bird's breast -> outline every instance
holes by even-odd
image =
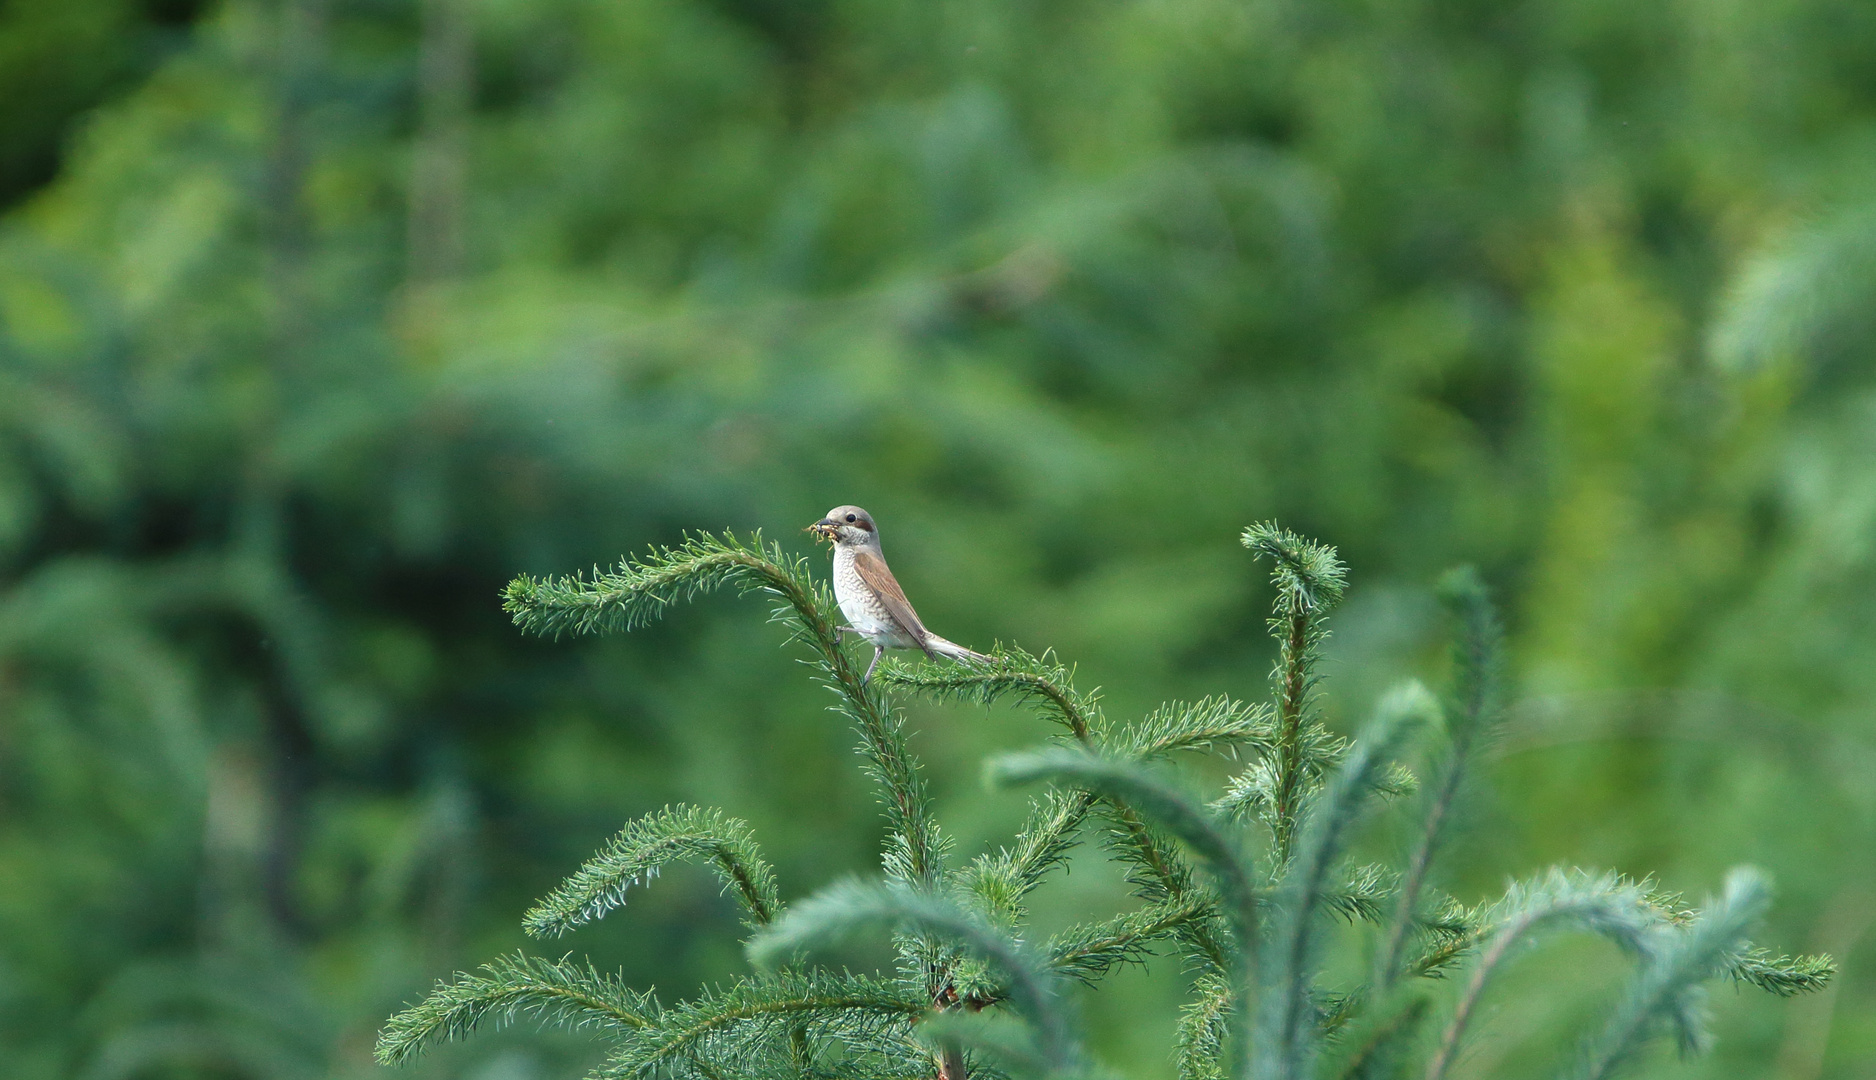
[[[908,648],[916,645],[892,619],[880,599],[861,576],[855,564],[854,551],[843,546],[835,550],[831,577],[836,600],[849,625],[872,642],[892,648]]]

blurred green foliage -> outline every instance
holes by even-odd
[[[186,43],[186,27],[204,5],[198,0],[62,0],[56,3],[15,2],[0,6],[0,100],[6,103],[0,114],[0,208],[9,205],[54,176],[66,134],[84,111],[123,91],[169,53]]]
[[[1056,647],[1121,717],[1168,697],[1257,692],[1268,670],[1262,581],[1231,539],[1247,520],[1275,517],[1339,546],[1355,573],[1330,651],[1330,713],[1345,728],[1383,683],[1437,655],[1436,573],[1474,560],[1507,598],[1521,700],[1495,766],[1504,796],[1456,850],[1464,897],[1551,861],[1662,870],[1667,887],[1698,889],[1740,859],[1767,867],[1782,887],[1770,940],[1840,958],[1837,989],[1785,1007],[1723,997],[1720,1052],[1674,1075],[1860,1076],[1876,1058],[1876,736],[1876,273],[1869,240],[1876,211],[1876,8],[1853,0],[1456,2],[1224,0],[902,4],[843,0],[223,0],[167,45],[187,7],[15,0],[0,12],[0,190],[23,190],[65,138],[61,171],[0,221],[0,1058],[15,1077],[360,1077],[379,1021],[438,977],[518,943],[517,915],[629,817],[680,800],[720,806],[755,825],[791,891],[869,868],[880,823],[839,724],[762,624],[724,599],[624,641],[528,642],[498,610],[506,579],[605,561],[694,527],[795,531],[838,502],[867,505],[922,616],[950,639]],[[687,989],[736,968],[734,912],[706,876],[674,874],[581,945],[636,986]],[[1021,800],[979,790],[977,762],[1040,733],[995,709],[968,725],[933,712],[916,740],[964,853],[1016,820]],[[1107,1059],[1138,1076],[1165,1075],[1179,972],[1164,963],[1085,1004]],[[1494,1023],[1462,1075],[1522,1075],[1605,985],[1589,952],[1582,985]],[[430,1058],[411,1074],[510,1080],[567,1075],[589,1048],[524,1029]],[[1071,915],[1123,886],[1088,874],[1038,898]]]

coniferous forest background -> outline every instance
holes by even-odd
[[[1720,986],[1714,1054],[1642,1061],[1647,1076],[1867,1077],[1876,1056],[1876,6],[1854,1],[953,0],[13,0],[0,6],[0,1069],[8,1078],[563,1078],[597,1059],[590,1040],[517,1023],[384,1073],[371,1055],[383,1019],[443,977],[523,944],[519,916],[630,819],[684,801],[749,820],[792,898],[876,867],[882,823],[847,727],[745,600],[714,596],[625,637],[533,639],[509,624],[499,593],[511,579],[606,563],[697,529],[757,530],[825,566],[799,529],[839,502],[866,505],[921,616],[954,641],[1055,649],[1115,718],[1220,691],[1255,700],[1271,670],[1270,583],[1233,537],[1268,518],[1337,546],[1352,574],[1325,650],[1324,715],[1347,734],[1396,678],[1439,671],[1449,632],[1433,585],[1454,563],[1475,563],[1506,609],[1508,712],[1438,886],[1470,903],[1547,864],[1609,867],[1697,897],[1745,861],[1778,885],[1763,942],[1838,958],[1831,987],[1787,1002]],[[704,869],[674,869],[568,946],[673,999],[744,970],[737,907]],[[1504,976],[1518,986],[1454,1076],[1543,1072],[1616,984],[1610,946],[1563,940]],[[1026,800],[980,783],[980,762],[1047,734],[1021,709],[905,703],[939,814],[966,857],[1013,830]],[[1074,1000],[1101,1060],[1129,1077],[1166,1078],[1184,975],[1170,956]],[[1116,906],[1128,886],[1094,859],[1034,897],[1040,931]]]

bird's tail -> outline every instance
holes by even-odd
[[[993,658],[928,632],[922,644],[929,656],[946,658],[968,665],[987,665],[993,663]]]

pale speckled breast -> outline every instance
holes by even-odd
[[[890,648],[917,648],[917,643],[901,631],[886,613],[884,607],[861,577],[854,565],[854,551],[845,545],[835,548],[831,577],[836,600],[848,623],[872,643]]]

